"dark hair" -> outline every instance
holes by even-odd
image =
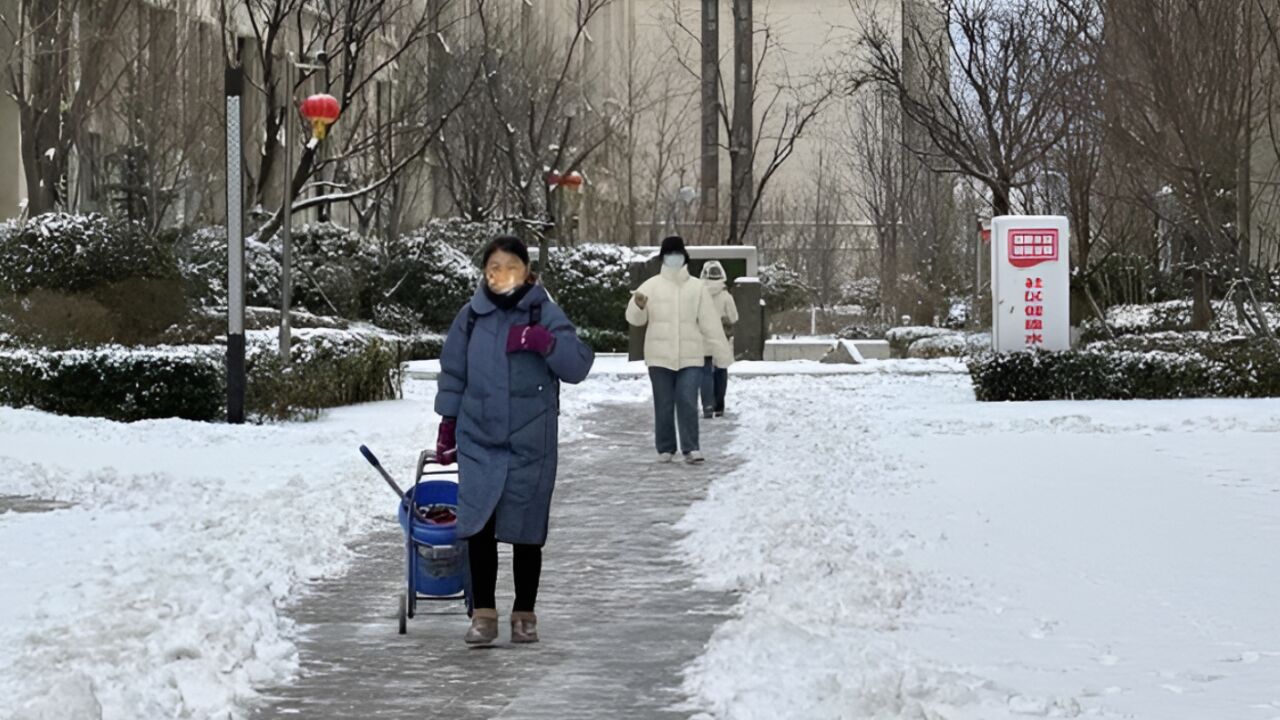
[[[492,240],[485,248],[482,255],[481,268],[485,267],[493,254],[498,251],[502,251],[517,256],[527,268],[530,264],[530,259],[527,247],[519,238],[512,236],[499,236]]]

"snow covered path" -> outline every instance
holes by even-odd
[[[701,497],[711,476],[733,470],[722,450],[728,425],[704,423],[704,444],[714,461],[704,468],[655,465],[651,444],[651,405],[632,402],[608,407],[582,418],[591,437],[562,446],[561,465],[538,610],[544,642],[529,647],[506,644],[506,618],[511,600],[510,560],[505,546],[499,575],[500,645],[493,649],[467,649],[460,640],[468,622],[459,603],[421,607],[406,636],[396,635],[396,597],[401,588],[403,538],[392,519],[357,549],[360,558],[349,575],[323,583],[292,612],[301,630],[302,680],[271,694],[275,699],[256,714],[261,718],[302,717],[313,719],[444,717],[460,720],[488,718],[686,718],[688,713],[679,709],[682,666],[696,658],[732,601],[722,593],[692,590],[692,573],[675,555],[673,526],[691,502]]]
[[[708,588],[743,591],[736,617],[717,630],[707,652],[690,668],[685,686],[709,718],[976,719],[1077,716],[1163,720],[1274,720],[1280,717],[1280,483],[1280,401],[1099,402],[977,405],[966,376],[782,378],[738,382],[731,391],[734,407],[746,407],[733,448],[747,459],[740,471],[718,480],[680,525],[691,532],[684,546]]]

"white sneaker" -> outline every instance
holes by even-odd
[[[674,457],[673,453],[660,453],[658,458],[659,463],[669,463],[673,462]]]
[[[692,465],[695,464],[701,464],[705,462],[705,458],[701,452],[697,451],[693,451],[685,454],[685,462]]]

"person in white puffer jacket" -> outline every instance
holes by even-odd
[[[701,271],[701,279],[706,285],[715,305],[726,339],[723,344],[711,344],[705,362],[701,393],[703,418],[724,417],[725,403],[727,391],[728,369],[734,361],[733,336],[739,317],[735,301],[726,286],[727,276],[723,267],[718,261],[708,261]]]
[[[701,386],[705,359],[711,348],[728,344],[713,298],[702,281],[691,276],[688,270],[689,257],[682,238],[673,236],[663,240],[660,253],[663,263],[660,273],[641,285],[627,305],[626,320],[633,326],[646,327],[645,356],[653,389],[655,412],[655,442],[660,461],[671,462],[677,450],[677,425],[679,446],[687,463],[696,464],[705,462],[699,444],[698,394]]]

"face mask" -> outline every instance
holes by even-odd
[[[666,268],[677,269],[685,265],[685,260],[682,254],[670,253],[663,256],[663,263]]]

